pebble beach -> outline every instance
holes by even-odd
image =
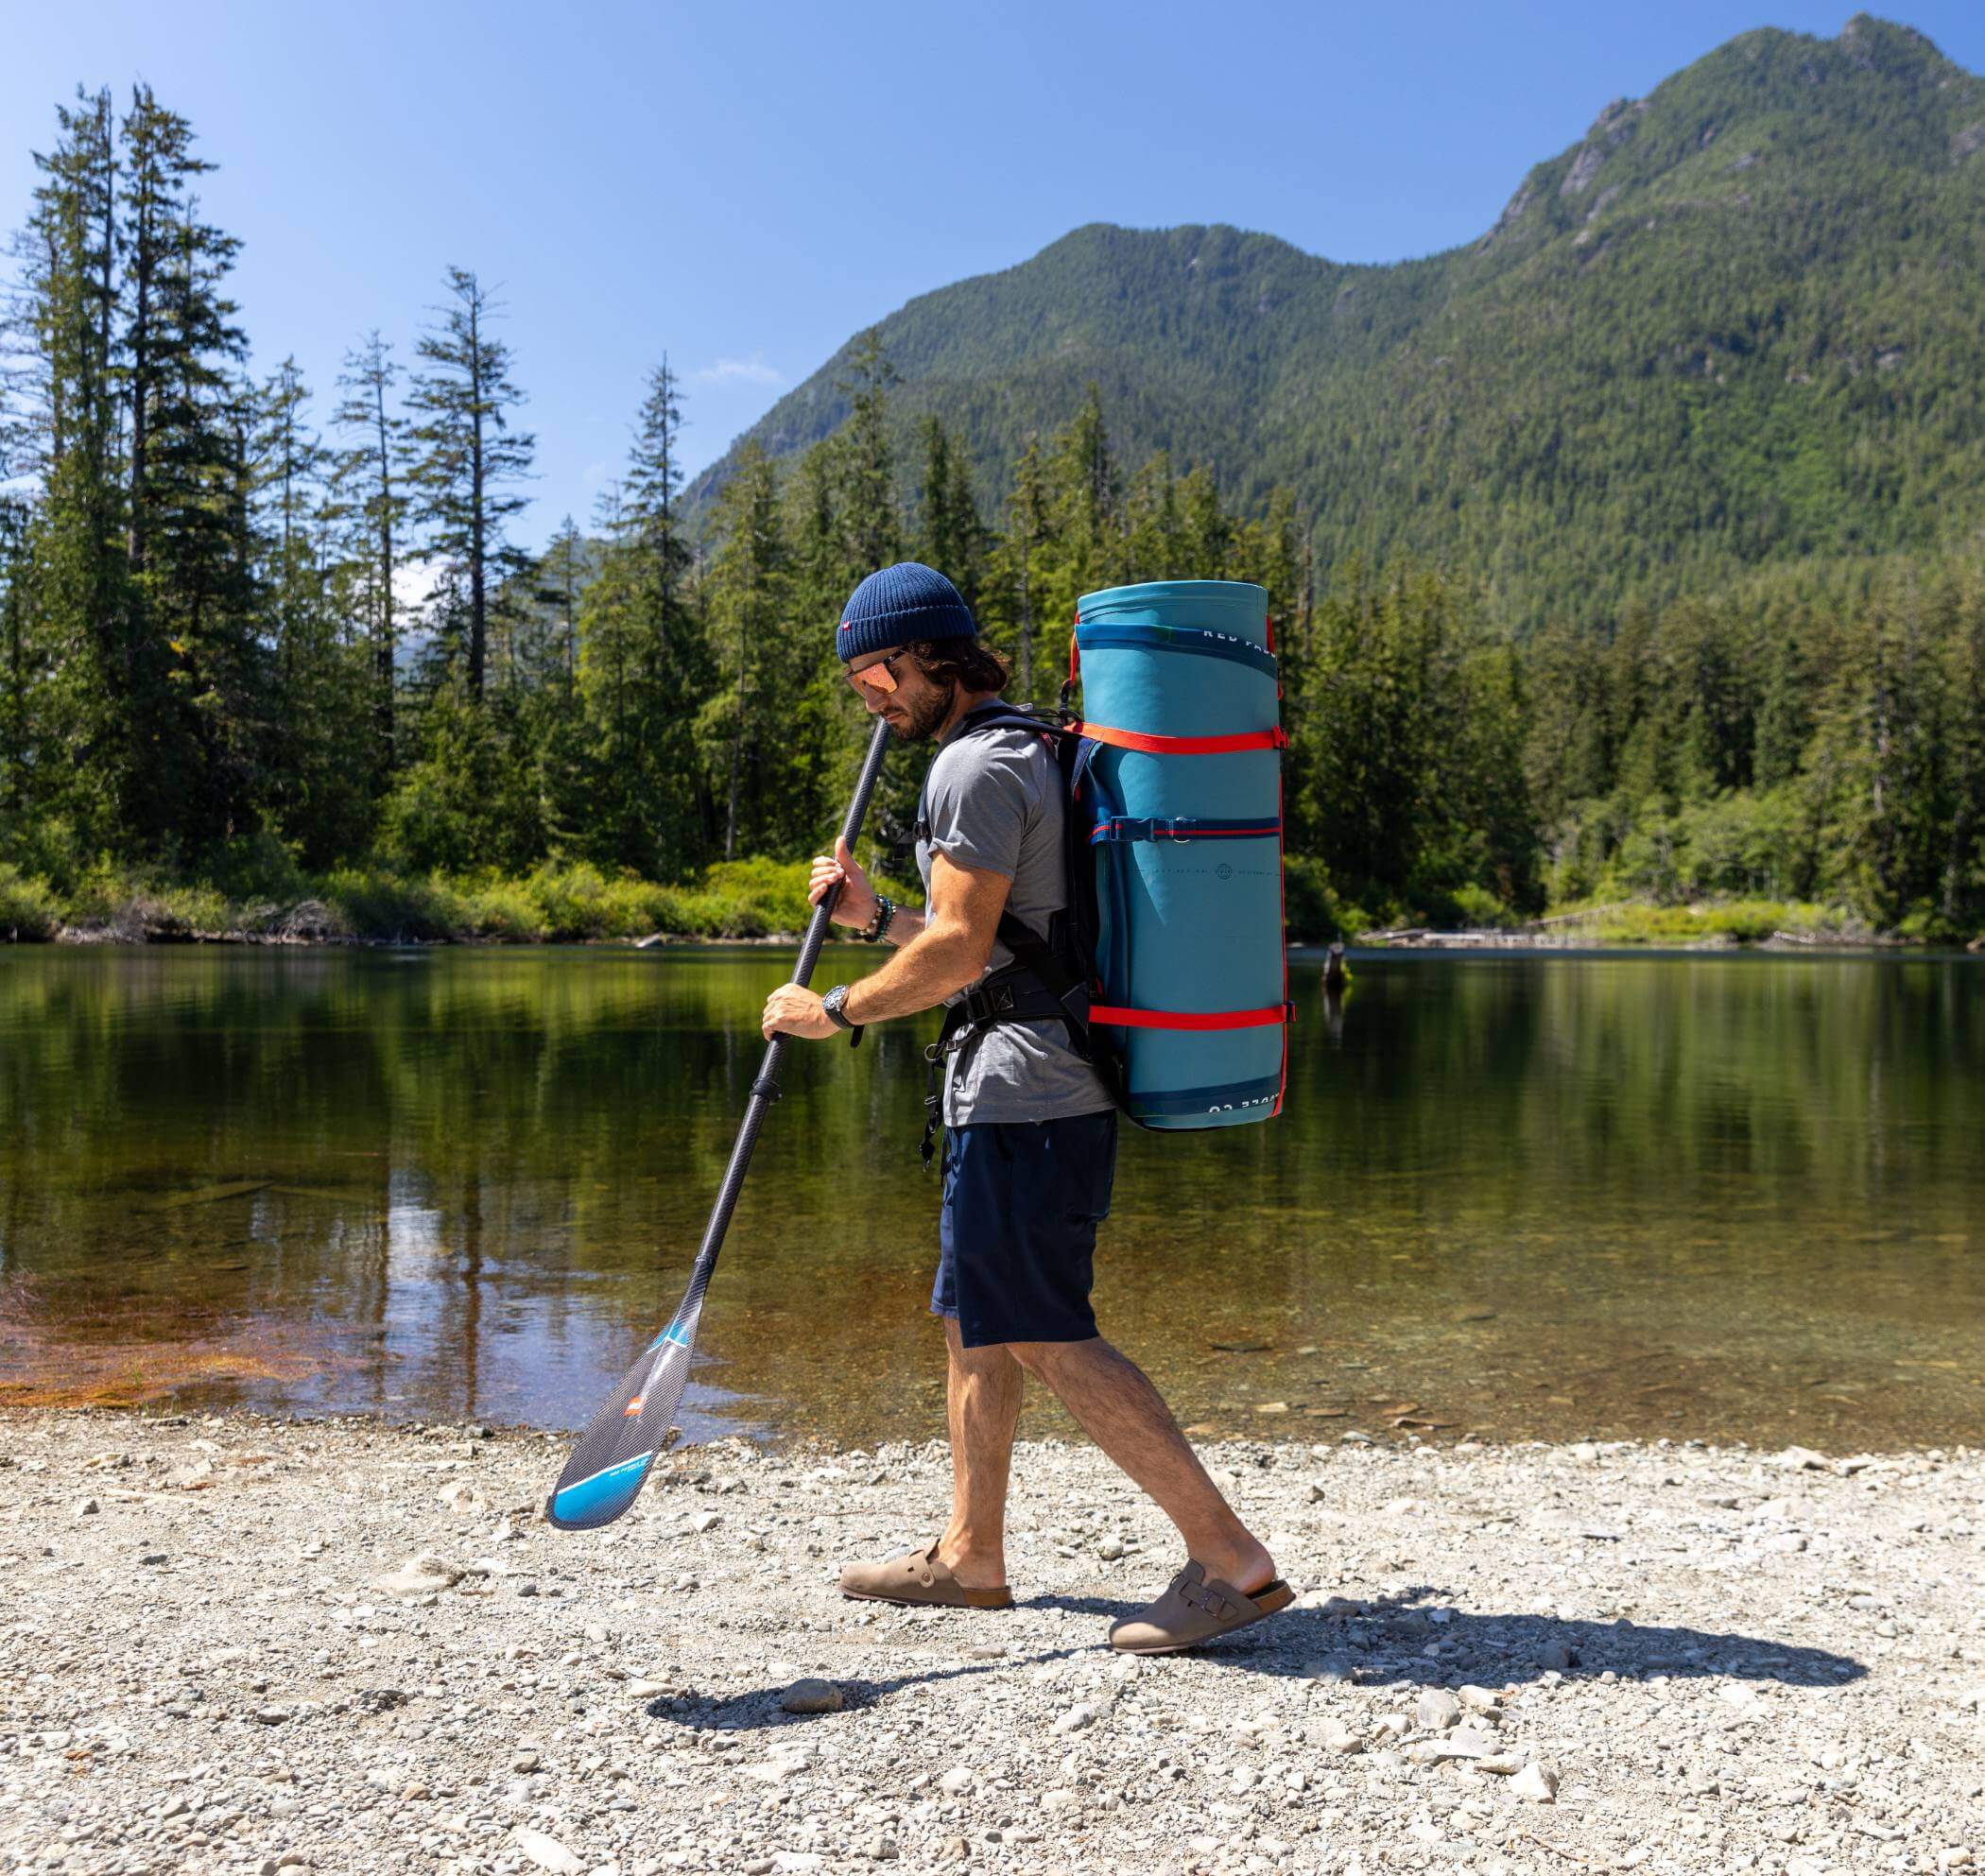
[[[949,1459],[941,1445],[840,1451],[726,1439],[665,1456],[631,1516],[606,1534],[558,1534],[537,1509],[568,1442],[535,1431],[144,1413],[17,1411],[0,1420],[0,1869],[82,1872],[311,1871],[429,1876],[903,1870],[1219,1872],[1423,1870],[1767,1872],[1940,1871],[1985,1866],[1985,1454],[1974,1448],[1859,1455],[1677,1444],[1227,1443],[1204,1456],[1300,1594],[1293,1609],[1200,1654],[1137,1661],[1106,1648],[1109,1620],[1160,1592],[1180,1561],[1164,1521],[1090,1448],[1031,1442],[1016,1455],[1008,1611],[903,1610],[838,1596],[839,1565],[936,1535],[948,1503]]]

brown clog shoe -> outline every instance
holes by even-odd
[[[911,1551],[882,1561],[852,1563],[843,1570],[839,1586],[844,1596],[908,1605],[980,1609],[1004,1609],[1011,1606],[1010,1589],[1004,1585],[992,1589],[970,1588],[958,1582],[948,1566],[938,1558],[936,1542],[926,1549]]]
[[[1162,1596],[1134,1614],[1113,1625],[1109,1633],[1110,1644],[1118,1651],[1139,1654],[1160,1654],[1193,1648],[1258,1621],[1288,1606],[1295,1598],[1287,1584],[1279,1577],[1249,1596],[1222,1579],[1208,1579],[1201,1564],[1189,1560]]]

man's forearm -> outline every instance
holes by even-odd
[[[915,920],[915,930],[899,940],[895,954],[877,971],[852,986],[842,1010],[852,1023],[864,1024],[913,1014],[935,1006],[980,977],[986,960],[981,944],[966,930],[935,922],[923,915],[898,913],[889,936],[897,938],[896,927],[906,918]]]

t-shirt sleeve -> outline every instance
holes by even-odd
[[[1037,807],[1026,750],[1004,748],[982,735],[971,737],[942,752],[932,769],[926,798],[930,848],[960,866],[989,870],[1013,880],[1020,865],[1023,838]]]

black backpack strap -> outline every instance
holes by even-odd
[[[1122,1072],[1113,1049],[1091,1028],[1088,1019],[1091,979],[1095,976],[1094,935],[1098,928],[1096,886],[1085,827],[1077,820],[1077,796],[1094,749],[1071,724],[1000,703],[975,710],[958,727],[958,735],[997,730],[1023,731],[1049,741],[1060,771],[1066,808],[1064,853],[1069,904],[1044,938],[1009,910],[1002,911],[994,935],[1014,961],[992,974],[947,1010],[939,1038],[925,1052],[930,1070],[922,1156],[927,1170],[933,1162],[935,1137],[941,1126],[945,1058],[956,1054],[963,1064],[985,1033],[1000,1022],[1062,1021],[1073,1052],[1094,1068],[1119,1107],[1125,1106]],[[920,798],[918,837],[928,838],[925,806]]]
[[[1068,957],[1066,951],[1042,938],[1009,910],[1002,910],[994,934],[1021,967],[1047,990],[1069,1035],[1070,1045],[1078,1055],[1088,1060],[1092,1052],[1087,1012],[1089,1000],[1088,988],[1079,962]]]

